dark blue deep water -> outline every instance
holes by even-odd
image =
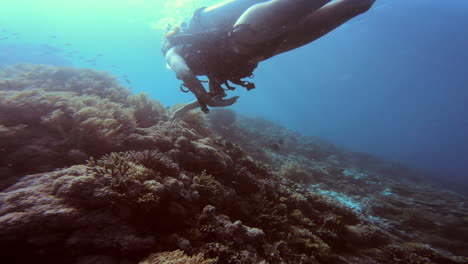
[[[237,91],[233,93],[241,96],[237,104],[231,107],[240,113],[251,116],[260,116],[305,134],[322,137],[343,148],[370,153],[424,170],[432,176],[460,186],[468,186],[468,121],[466,113],[468,98],[468,33],[468,2],[464,0],[437,1],[433,0],[378,0],[372,9],[311,44],[261,63],[255,74],[256,89],[249,92]],[[3,1],[0,5],[0,65],[4,66],[20,62],[85,67],[108,71],[118,76],[136,92],[145,91],[166,105],[191,101],[193,96],[179,92],[180,82],[166,66],[160,50],[165,25],[191,13],[196,7],[217,3],[217,1],[93,1],[50,1]]]

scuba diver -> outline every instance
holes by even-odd
[[[180,119],[187,111],[200,107],[203,112],[208,113],[208,107],[218,107],[229,106],[236,102],[238,96],[226,98],[226,91],[235,89],[230,83],[242,86],[249,90],[255,88],[253,83],[241,79],[253,77],[253,72],[259,63],[274,56],[297,48],[312,42],[360,14],[364,13],[371,8],[376,0],[228,0],[216,5],[197,9],[188,23],[183,23],[166,34],[162,50],[168,66],[175,71],[177,78],[183,81],[180,89],[185,92],[191,92],[196,96],[197,100],[185,105],[174,113],[172,119]],[[208,92],[197,76],[208,76]]]

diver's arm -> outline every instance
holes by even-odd
[[[202,94],[205,90],[203,86],[196,76],[195,76],[187,65],[185,61],[179,53],[180,47],[177,46],[172,48],[167,52],[166,57],[166,61],[169,66],[176,74],[178,79],[182,80],[185,86],[189,88],[189,90],[193,92],[197,98],[197,99],[200,104],[200,106],[204,112],[208,110],[206,104],[201,101]]]
[[[168,65],[176,72],[177,78],[183,81],[184,85],[191,91],[195,94],[202,110],[206,113],[208,110],[207,105],[213,107],[219,107],[233,105],[231,104],[235,103],[238,97],[234,97],[226,99],[224,99],[217,97],[211,97],[206,91],[203,85],[193,73],[187,65],[180,53],[181,46],[175,46],[168,51],[166,55],[166,60]]]

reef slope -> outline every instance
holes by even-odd
[[[468,208],[465,197],[436,185],[419,172],[400,165],[386,162],[367,154],[346,152],[318,138],[306,137],[265,120],[243,117],[227,109],[218,109],[205,116],[202,112],[191,112],[180,122],[167,121],[173,110],[165,108],[158,102],[143,94],[133,94],[109,74],[93,70],[21,64],[0,70],[0,183],[3,190],[0,194],[0,259],[5,263],[101,263],[106,264],[129,263],[153,264],[160,263],[460,263],[468,263]]]

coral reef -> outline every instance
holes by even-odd
[[[102,99],[108,99],[113,102],[125,104],[127,100],[127,97],[131,94],[130,90],[119,84],[117,78],[108,74],[107,72],[90,69],[81,69],[70,67],[57,67],[45,65],[19,64],[9,67],[3,68],[0,74],[0,90],[18,90],[39,89],[45,91],[55,91],[72,92],[79,96],[84,95],[92,95],[97,96]]]
[[[87,69],[58,68],[42,65],[17,65],[0,71],[0,170],[3,189],[0,195],[0,257],[4,263],[104,263],[108,264],[205,263],[239,264],[248,263],[329,263],[333,264],[376,263],[467,263],[468,208],[465,197],[435,185],[418,172],[400,165],[386,162],[366,154],[345,152],[321,139],[306,137],[265,120],[242,117],[227,109],[215,109],[208,116],[194,110],[178,122],[168,122],[171,109],[167,110],[158,102],[143,94],[133,95],[108,74]]]
[[[97,157],[113,151],[120,151],[139,144],[142,138],[135,135],[144,133],[142,129],[153,126],[168,119],[165,109],[160,103],[144,94],[130,95],[130,91],[117,83],[116,79],[106,73],[88,69],[58,68],[42,65],[31,65],[22,64],[2,70],[0,74],[3,78],[0,82],[0,140],[1,150],[0,155],[0,189],[15,181],[16,177],[30,173],[43,172],[84,162],[91,157]]]

